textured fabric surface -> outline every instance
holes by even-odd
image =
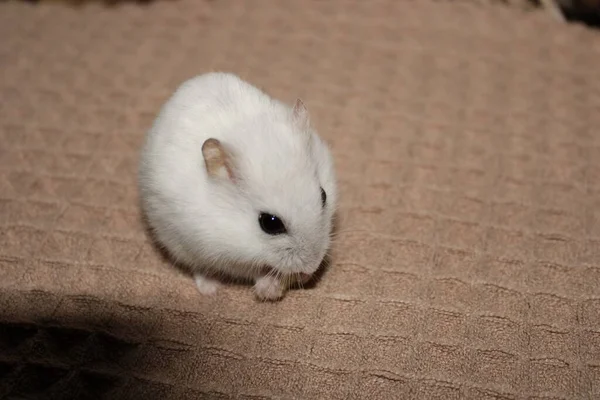
[[[17,398],[133,398],[162,399],[204,398],[421,399],[600,399],[600,183],[600,34],[580,26],[555,24],[546,14],[465,2],[399,1],[310,1],[266,0],[262,2],[181,0],[107,8],[96,4],[75,9],[56,4],[1,3],[0,11],[0,397]],[[291,291],[282,302],[257,304],[249,287],[228,286],[213,299],[200,296],[192,280],[172,269],[149,244],[139,219],[135,179],[139,146],[159,107],[184,79],[211,70],[231,70],[285,101],[303,98],[321,135],[333,145],[341,192],[339,237],[333,249],[333,264],[314,289]]]

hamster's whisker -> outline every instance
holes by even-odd
[[[287,274],[283,274],[281,271],[277,271],[276,275],[276,279],[280,281],[282,286],[286,288],[288,287],[288,276]]]
[[[304,288],[304,283],[302,279],[302,277],[300,273],[296,273],[296,277],[297,281],[298,282],[301,289],[303,290]]]
[[[276,271],[274,269],[270,268],[265,276],[266,277],[268,278],[275,277]]]

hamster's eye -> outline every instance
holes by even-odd
[[[266,233],[270,235],[277,235],[282,234],[287,232],[287,231],[281,219],[276,216],[266,213],[259,213],[259,223],[262,230]]]
[[[322,207],[325,207],[326,203],[327,197],[326,193],[322,187],[321,188],[321,193]]]

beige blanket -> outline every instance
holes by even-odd
[[[95,4],[72,9],[60,4],[33,5],[13,1],[0,3],[0,390],[0,398],[193,399],[197,398],[416,399],[600,399],[600,34],[583,26],[558,24],[541,11],[527,13],[511,8],[467,2],[374,0],[290,1],[183,0],[107,7]],[[250,287],[230,286],[211,299],[200,296],[192,280],[171,268],[149,244],[139,221],[135,180],[139,144],[162,103],[184,79],[211,70],[233,71],[283,100],[304,99],[318,129],[332,145],[340,181],[341,233],[333,252],[333,264],[314,289],[292,291],[281,303],[255,303]]]

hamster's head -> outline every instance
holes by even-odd
[[[282,275],[311,274],[317,270],[330,248],[332,224],[336,206],[337,194],[333,161],[327,146],[310,126],[306,109],[301,101],[297,100],[292,110],[260,116],[237,127],[242,132],[236,132],[235,141],[228,144],[211,138],[205,141],[202,148],[208,179],[214,190],[210,190],[215,210],[211,216],[211,224],[218,225],[219,234],[214,237],[215,248],[224,254],[215,254],[217,258],[260,268],[267,267]]]

